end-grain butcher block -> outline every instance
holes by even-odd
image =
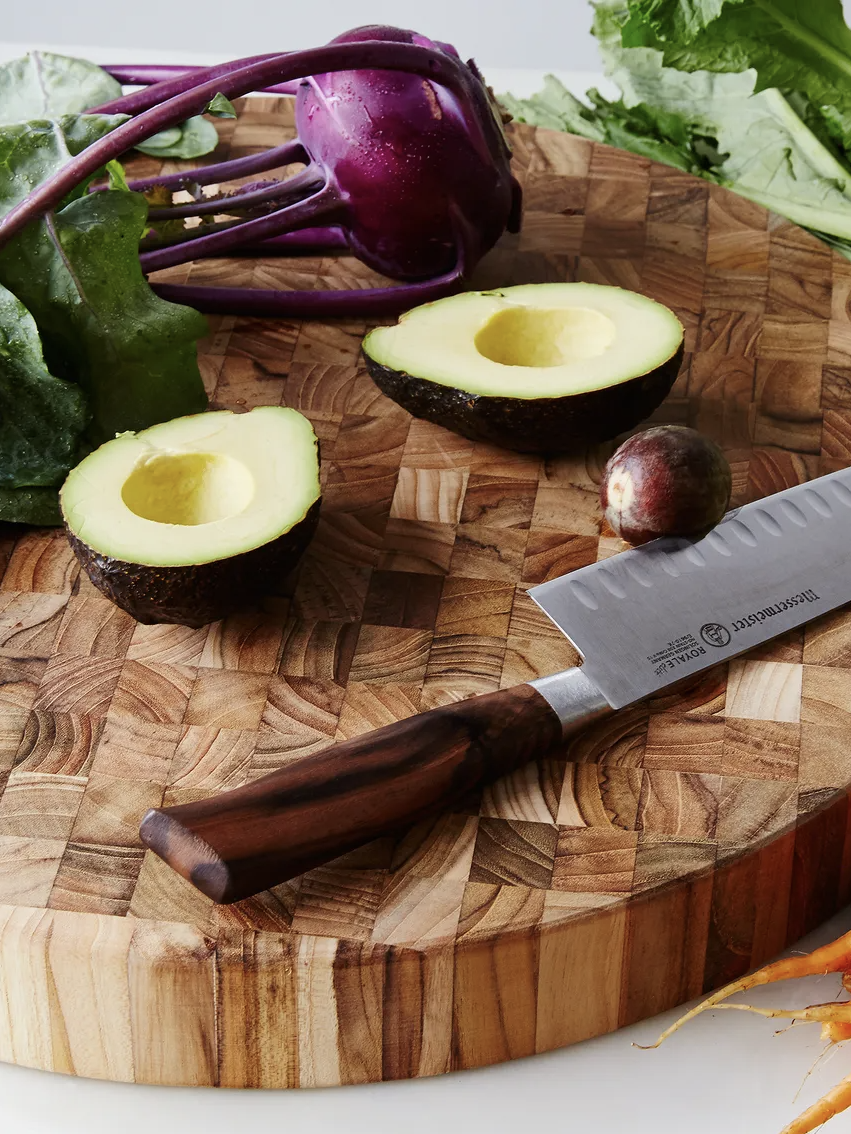
[[[669,693],[591,727],[550,760],[528,766],[439,816],[243,902],[216,907],[141,845],[137,828],[147,809],[201,798],[249,781],[322,747],[433,706],[556,671],[577,661],[571,647],[527,597],[530,586],[619,552],[623,546],[600,521],[598,481],[614,442],[553,460],[508,452],[414,419],[377,391],[358,356],[366,321],[311,322],[214,317],[202,368],[214,407],[294,406],[310,418],[322,443],[323,509],[317,533],[296,574],[261,608],[200,629],[136,623],[91,587],[60,531],[4,532],[0,601],[0,1059],[110,1080],[280,1088],[420,1077],[529,1055],[609,1031],[677,1004],[742,973],[810,930],[851,897],[848,789],[851,784],[851,617],[840,611],[707,674],[684,693]],[[744,200],[672,169],[567,135],[519,126],[510,133],[527,207],[522,233],[505,239],[479,267],[473,287],[571,280],[627,286],[671,306],[686,327],[685,359],[674,389],[652,420],[692,425],[722,446],[733,468],[734,506],[851,463],[851,266],[810,236]],[[204,260],[160,278],[292,288],[367,286],[375,279],[352,258]],[[286,102],[257,98],[223,129],[223,157],[243,154],[285,138],[292,127]]]

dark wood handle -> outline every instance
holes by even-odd
[[[561,721],[545,699],[533,687],[525,684],[430,711],[315,753],[241,788],[202,801],[148,812],[141,826],[142,841],[196,887],[217,902],[231,902],[253,894],[328,861],[365,842],[410,823],[464,795],[467,791],[553,749],[562,739]]]

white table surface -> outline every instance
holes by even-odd
[[[152,1130],[230,1134],[240,1128],[320,1134],[457,1134],[524,1132],[531,1127],[552,1134],[779,1134],[785,1124],[851,1071],[851,1046],[834,1049],[807,1075],[824,1050],[817,1025],[797,1025],[778,1035],[776,1022],[741,1012],[712,1012],[698,1018],[656,1051],[639,1051],[633,1044],[651,1042],[679,1013],[675,1011],[597,1040],[509,1064],[418,1081],[305,1091],[229,1091],[132,1086],[81,1080],[0,1064],[0,1132],[6,1134],[151,1134]],[[839,978],[830,975],[757,990],[747,999],[755,1005],[793,1007],[835,999],[840,993]],[[215,62],[212,57],[65,47],[57,50],[102,62]],[[496,70],[482,67],[496,89],[527,95],[540,86],[541,72]],[[800,943],[795,951],[806,951],[851,929],[851,907]],[[565,71],[559,75],[576,94],[602,82],[600,74]],[[851,1134],[851,1112],[830,1121],[826,1134]],[[24,53],[23,45],[0,42],[0,62]]]

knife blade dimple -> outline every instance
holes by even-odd
[[[585,660],[582,667],[614,708],[620,708],[750,649],[851,600],[851,470],[841,470],[732,511],[709,533],[696,542],[677,538],[659,539],[530,589],[530,596],[567,636]]]

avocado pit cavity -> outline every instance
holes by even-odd
[[[490,317],[475,337],[476,349],[484,358],[501,365],[543,368],[562,366],[603,354],[616,336],[616,326],[609,317],[588,307],[538,308],[519,305],[507,305]]]
[[[142,458],[123,485],[121,496],[124,503],[133,513],[141,518],[164,524],[187,526],[201,525],[225,520],[244,511],[254,497],[255,485],[253,476],[243,463],[223,454],[204,452],[191,453],[161,452]]]

